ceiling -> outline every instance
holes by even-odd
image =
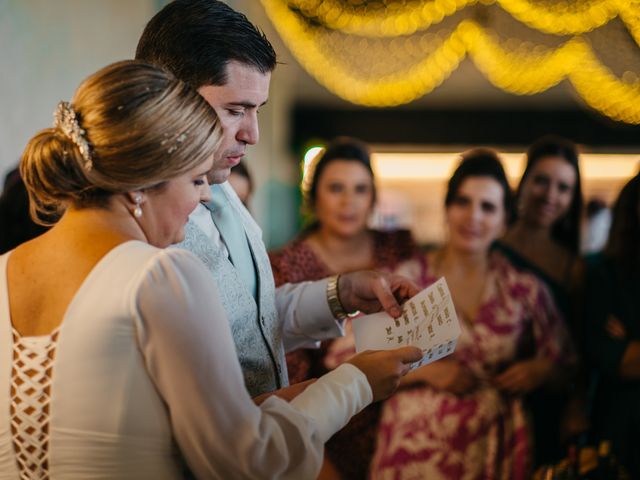
[[[442,84],[431,92],[404,106],[402,108],[433,109],[481,109],[544,110],[550,108],[557,110],[589,109],[566,80],[542,93],[529,96],[512,95],[493,86],[480,72],[468,57]],[[244,3],[251,19],[264,29],[284,63],[278,69],[295,79],[293,93],[296,104],[309,105],[319,105],[343,109],[359,108],[339,98],[321,85],[304,70],[286,47],[258,1],[252,0],[235,0],[239,7]],[[519,22],[496,5],[489,6],[478,4],[468,7],[446,18],[438,24],[430,27],[436,35],[452,31],[462,20],[471,19],[489,29],[497,32],[502,39],[514,39],[530,42],[531,48],[537,45],[556,48],[572,37],[544,34]],[[619,19],[613,19],[603,26],[584,35],[601,62],[611,69],[619,77],[625,72],[640,72],[640,50],[624,24]],[[402,0],[406,3],[418,0]]]

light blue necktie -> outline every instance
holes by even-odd
[[[228,250],[230,259],[242,280],[255,298],[257,289],[256,273],[251,253],[245,231],[241,222],[227,198],[220,185],[215,184],[211,186],[212,200],[206,204],[211,213],[212,219],[218,230]]]

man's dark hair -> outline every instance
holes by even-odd
[[[254,68],[264,74],[271,72],[276,66],[276,55],[272,46],[263,33],[244,16],[219,0],[174,0],[157,13],[147,24],[137,46],[136,59],[148,62],[164,68],[196,89],[206,85],[226,85],[226,66],[229,61],[235,61]]]

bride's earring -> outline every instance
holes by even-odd
[[[133,199],[135,203],[135,206],[133,210],[133,214],[135,218],[140,218],[143,214],[141,206],[142,196],[143,195],[137,194],[136,194]]]

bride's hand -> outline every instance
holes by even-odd
[[[422,357],[422,351],[417,347],[406,346],[394,350],[376,351],[364,351],[352,357],[346,362],[352,364],[361,370],[366,376],[371,387],[373,395],[373,402],[386,398],[394,392],[398,386],[402,376],[406,374],[412,363],[419,361]]]

